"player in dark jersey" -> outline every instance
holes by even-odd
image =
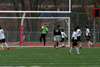
[[[54,43],[54,48],[57,48],[59,43],[61,39],[61,34],[60,25],[56,25],[58,26],[54,29],[54,39],[55,45]]]

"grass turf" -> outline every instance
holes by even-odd
[[[70,55],[68,54],[69,48],[60,48],[56,49],[52,48],[19,48],[17,49],[13,49],[0,51],[0,67],[3,66],[16,66],[31,67],[29,66],[36,67],[100,67],[100,48],[84,48],[80,50],[80,53],[82,54],[78,55],[77,56],[76,51],[74,48],[73,53],[73,55]]]

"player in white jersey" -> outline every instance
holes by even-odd
[[[65,47],[65,44],[63,43],[65,38],[67,39],[67,35],[65,33],[63,29],[61,29],[61,42],[60,40],[61,44],[61,47]]]
[[[86,39],[88,43],[88,45],[89,49],[91,45],[93,48],[93,44],[90,40],[91,35],[90,30],[86,25]]]
[[[77,26],[77,41],[80,48],[81,49],[82,48],[81,39],[82,38],[80,38],[82,33],[80,28],[81,27]]]
[[[72,34],[72,47],[70,47],[69,54],[72,54],[72,51],[75,46],[76,46],[76,51],[78,55],[79,53],[80,55],[78,46],[77,41],[77,28],[75,28],[73,33]]]
[[[2,50],[4,49],[4,45],[8,48],[6,49],[10,49],[8,47],[8,45],[5,41],[5,38],[4,31],[0,26],[0,45],[2,46]]]

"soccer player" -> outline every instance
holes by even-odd
[[[44,46],[46,46],[46,37],[48,30],[47,25],[45,23],[41,28],[41,32],[40,41],[41,43],[43,38]]]
[[[9,50],[8,45],[5,41],[5,38],[4,31],[0,26],[0,44],[2,48],[3,51],[4,47],[3,48],[4,44],[7,48],[7,50],[8,48]]]
[[[67,39],[67,35],[65,33],[63,29],[61,29],[61,42],[60,40],[61,44],[61,47],[65,47],[65,44],[63,43],[65,38]]]
[[[88,47],[89,49],[91,45],[93,48],[93,44],[90,40],[91,35],[90,30],[87,26],[85,26],[86,30],[86,36],[85,34],[86,38],[86,39],[88,43]]]
[[[54,48],[57,48],[59,44],[61,38],[61,34],[60,25],[56,25],[58,26],[54,29],[54,40],[55,44],[54,42]]]
[[[81,39],[80,38],[82,33],[80,28],[81,27],[77,26],[77,41],[80,48],[81,49],[82,48]]]
[[[76,51],[78,55],[79,53],[80,55],[78,46],[77,41],[77,28],[75,28],[72,34],[72,46],[70,47],[69,54],[72,54],[72,51],[75,46],[76,46]]]

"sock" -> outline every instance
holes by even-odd
[[[5,45],[8,49],[8,45],[5,41]]]
[[[2,50],[4,50],[3,43],[1,46]]]
[[[90,48],[90,43],[88,43],[88,48]]]
[[[62,46],[64,46],[64,43],[62,43]]]
[[[80,42],[80,47],[82,47],[82,44]]]
[[[93,45],[93,43],[89,41],[90,44]]]
[[[69,53],[72,53],[73,48],[71,47],[69,51]]]
[[[77,46],[76,49],[77,54],[81,54],[79,52],[79,48]]]

